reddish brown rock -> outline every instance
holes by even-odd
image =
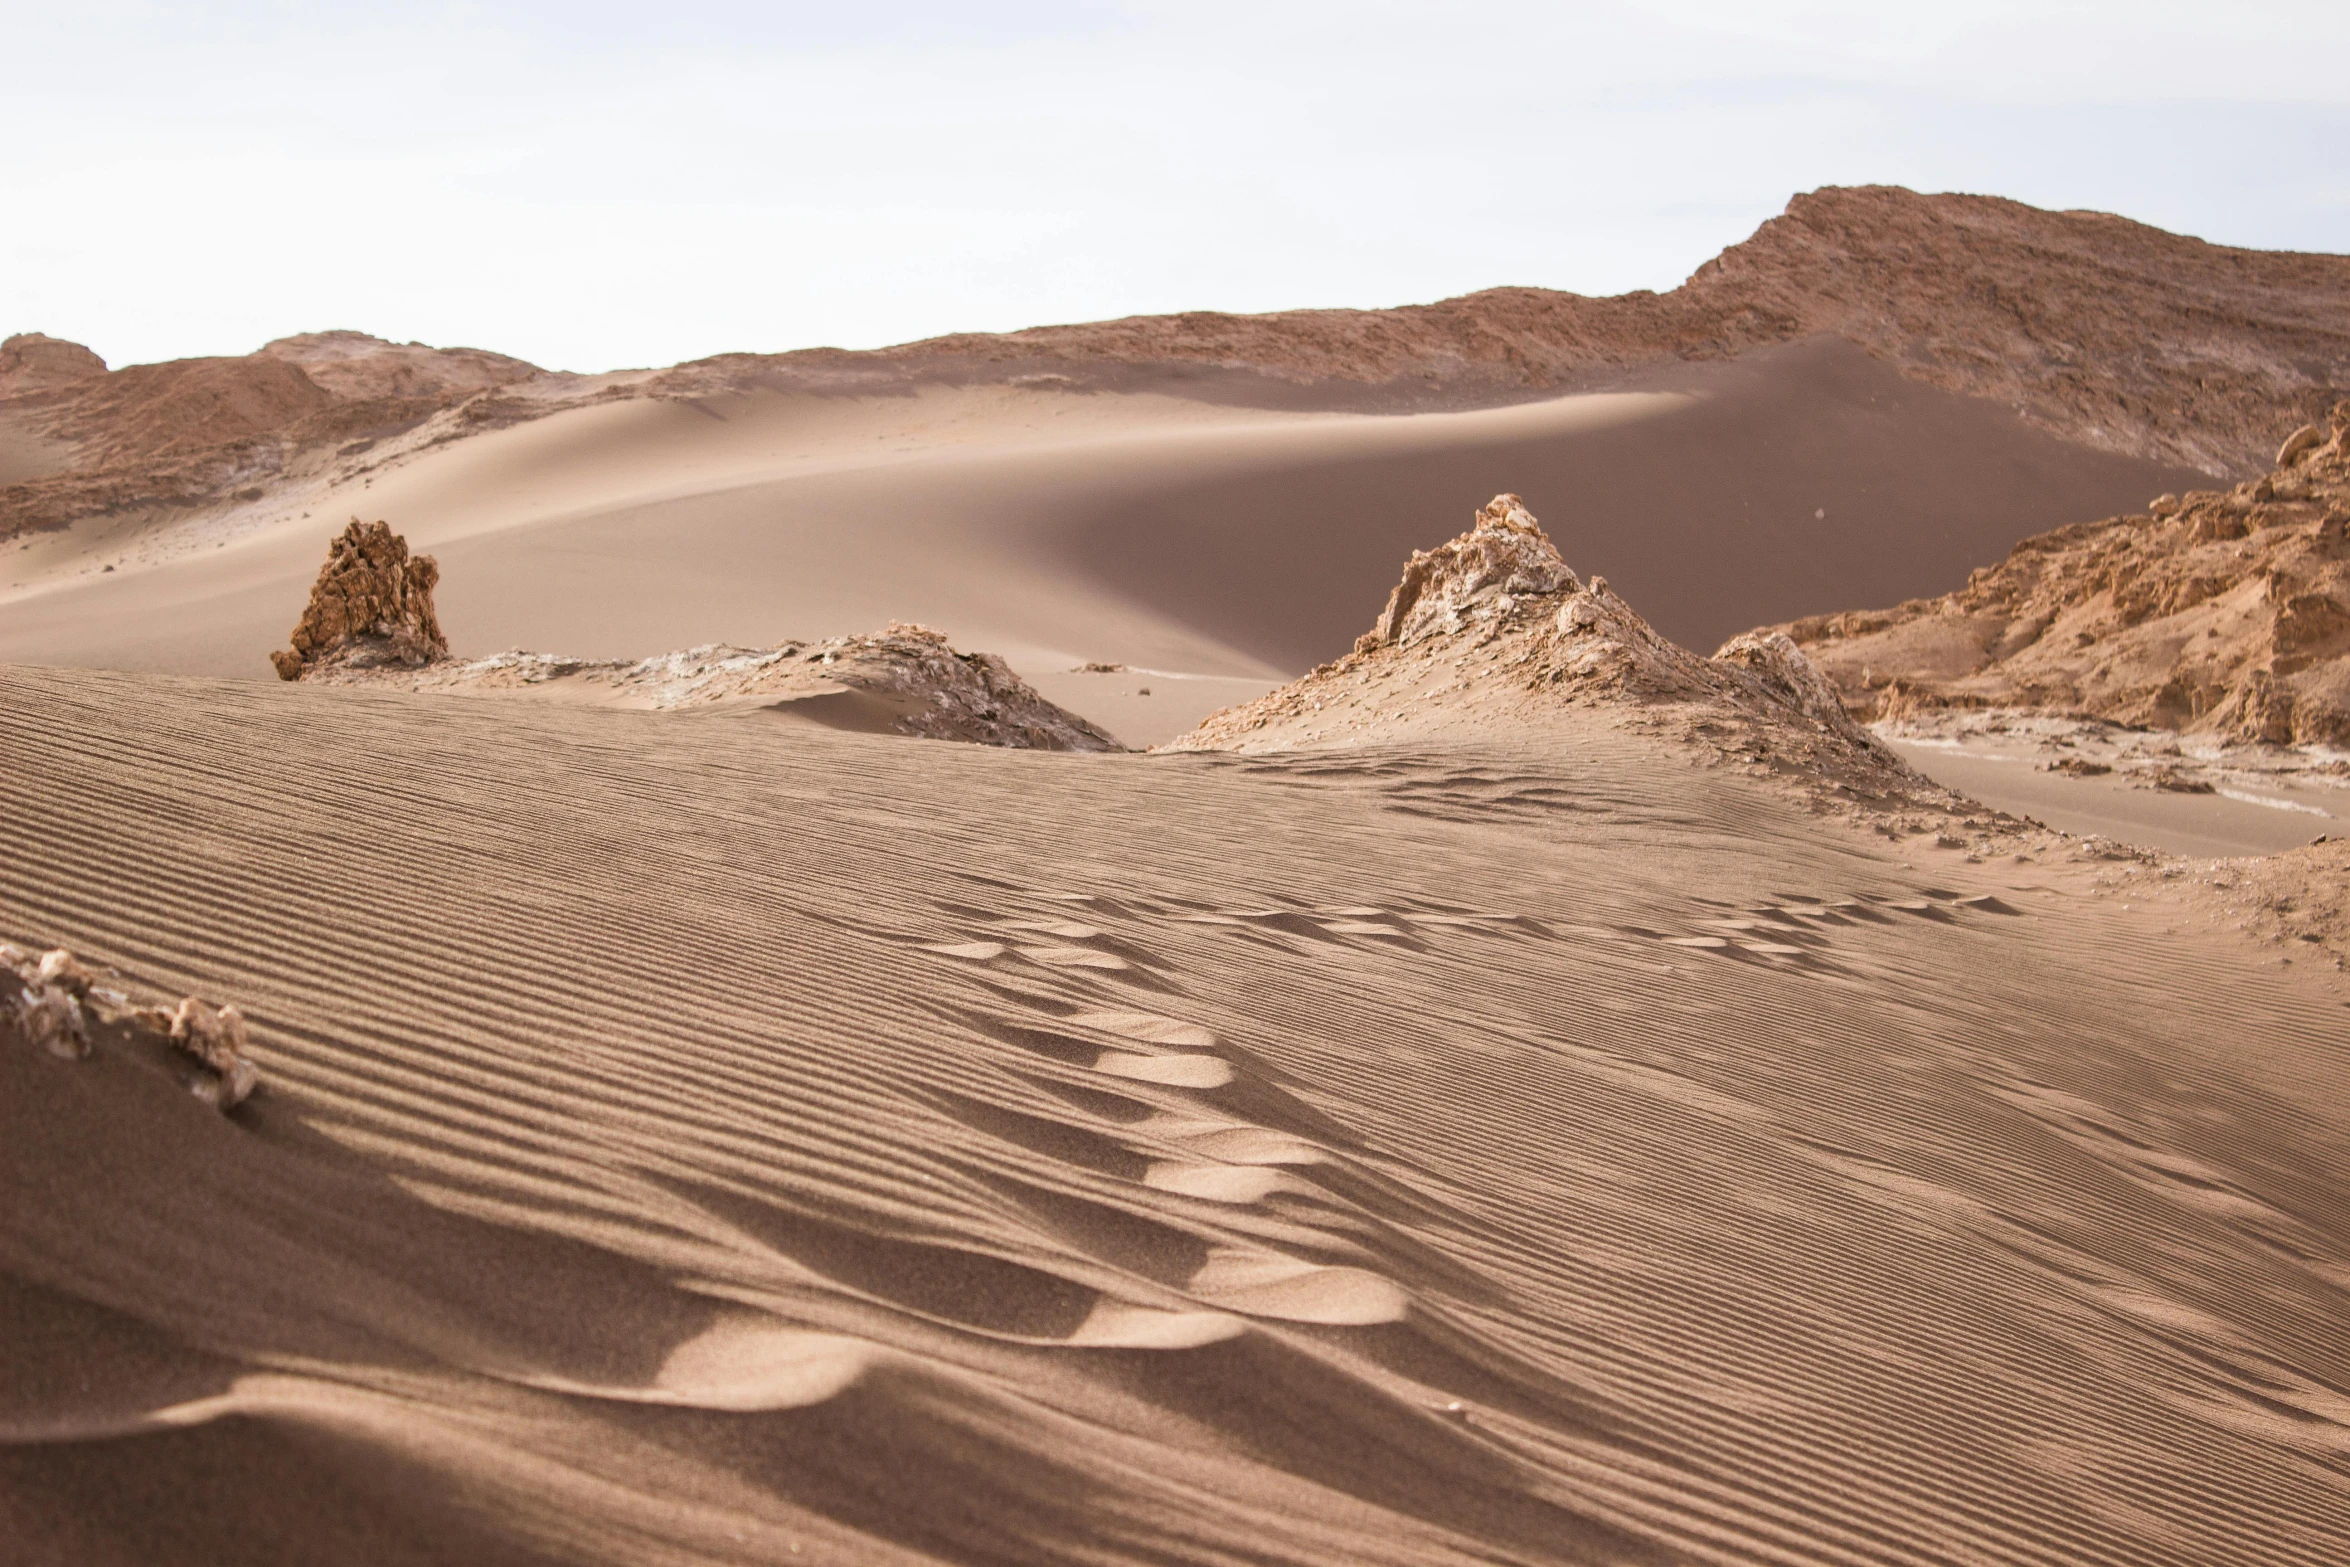
[[[437,622],[431,595],[439,577],[437,562],[431,556],[412,556],[404,539],[382,523],[354,520],[333,544],[289,647],[270,656],[282,680],[297,680],[321,666],[421,668],[448,657],[448,646]]]

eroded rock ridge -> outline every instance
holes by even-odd
[[[1954,710],[2014,709],[2201,734],[2229,742],[2350,746],[2350,401],[2321,423],[2296,429],[2279,450],[2273,472],[2230,489],[2156,498],[2144,512],[2074,525],[2026,540],[1955,592],[1886,609],[1812,617],[1781,628],[1805,649],[1853,711],[1871,720],[1906,720]]]

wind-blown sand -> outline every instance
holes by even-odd
[[[24,1561],[1520,1561],[2320,1563],[2350,1550],[2344,1007],[2329,978],[2225,930],[2176,889],[2065,858],[1988,864],[1809,813],[1789,793],[1574,709],[1532,739],[1263,757],[1028,754],[751,723],[354,690],[18,668],[0,671],[0,930],[117,965],[129,983],[239,1000],[265,1087],[225,1119],[127,1048],[77,1063],[4,1047],[0,1285],[12,1365],[0,1427],[0,1518]]]

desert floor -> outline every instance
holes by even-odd
[[[1063,756],[838,733],[748,715],[702,718],[153,675],[5,667],[0,691],[0,935],[76,947],[139,990],[196,990],[251,1011],[264,1090],[232,1118],[194,1101],[162,1058],[114,1038],[83,1062],[1,1051],[0,1325],[17,1371],[0,1391],[0,1520],[19,1560],[65,1562],[1273,1562],[2329,1563],[2350,1556],[2350,1051],[2340,977],[2253,943],[2150,869],[2062,854],[1987,862],[1871,831],[1586,713],[1435,754]]]

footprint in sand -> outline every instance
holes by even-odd
[[[1370,1325],[1401,1320],[1409,1311],[1409,1296],[1396,1282],[1368,1269],[1307,1263],[1299,1259],[1236,1248],[1219,1248],[1185,1286],[1189,1294],[1216,1307],[1253,1316],[1330,1325]]]
[[[1007,949],[1003,943],[988,941],[971,941],[973,942],[925,944],[924,950],[968,961],[983,962],[990,961],[1003,955]]]
[[[1013,949],[1022,957],[1046,967],[1090,969],[1110,971],[1124,970],[1130,967],[1126,960],[1115,955],[1085,947],[1056,945],[1052,946],[1024,946]]]
[[[788,1327],[765,1315],[730,1313],[705,1331],[675,1346],[648,1385],[601,1385],[554,1378],[525,1378],[529,1385],[563,1393],[618,1401],[739,1412],[759,1412],[803,1408],[829,1400],[856,1383],[884,1353],[876,1344],[848,1336]]]
[[[1147,1043],[1198,1050],[1214,1049],[1218,1042],[1216,1036],[1204,1026],[1156,1014],[1132,1011],[1105,1010],[1080,1014],[1066,1020],[1072,1024],[1091,1028],[1123,1038]]]
[[[1210,1089],[1226,1085],[1236,1076],[1231,1064],[1219,1057],[1197,1054],[1141,1054],[1106,1050],[1095,1062],[1095,1069],[1107,1075],[1164,1086],[1195,1089]]]
[[[1157,1190],[1225,1204],[1244,1205],[1260,1201],[1278,1192],[1309,1196],[1315,1189],[1273,1167],[1160,1161],[1151,1165],[1143,1176],[1143,1184]]]
[[[1028,931],[1056,937],[1064,941],[1076,942],[1100,939],[1105,933],[1097,927],[1070,921],[1023,921],[1007,921],[1004,928],[1011,930]]]
[[[1070,1345],[1084,1347],[1162,1349],[1188,1349],[1229,1340],[1248,1330],[1244,1319],[1223,1311],[1173,1311],[1104,1299],[1066,1340]]]

